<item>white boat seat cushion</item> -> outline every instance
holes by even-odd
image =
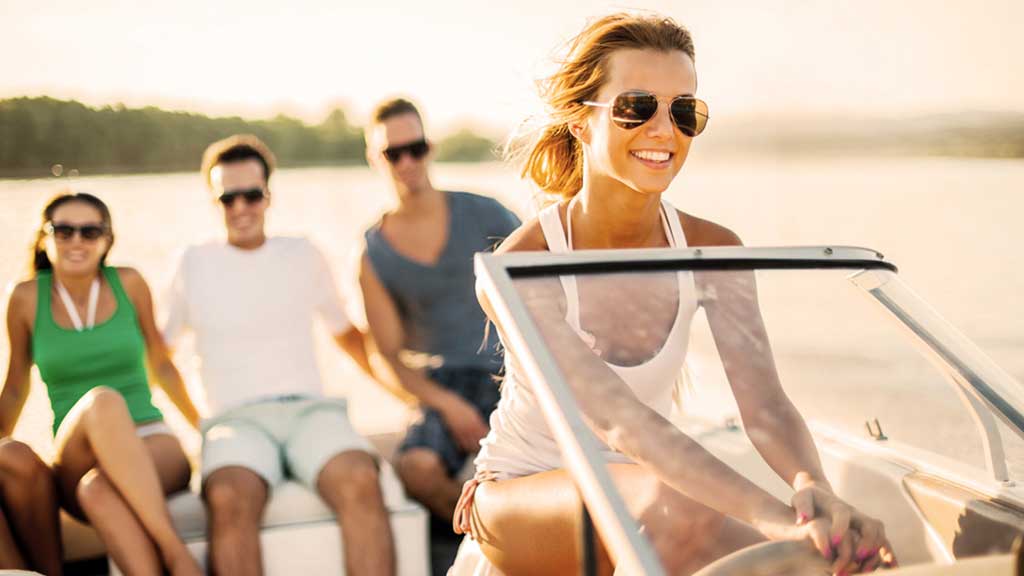
[[[333,521],[334,514],[324,503],[320,497],[297,482],[287,481],[273,488],[264,516],[262,527],[266,528],[323,521]],[[199,494],[193,491],[185,491],[177,494],[169,498],[168,504],[175,527],[184,540],[204,539],[207,523],[205,509]],[[389,464],[382,462],[380,478],[385,505],[391,513],[400,512],[417,506],[406,499],[399,480]]]

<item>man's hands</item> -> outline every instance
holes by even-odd
[[[473,405],[454,393],[445,394],[444,399],[436,408],[457,443],[465,452],[470,453],[476,452],[479,448],[479,443],[487,434],[489,429],[487,424]]]

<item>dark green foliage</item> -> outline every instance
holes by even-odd
[[[235,133],[253,133],[265,141],[275,153],[281,166],[317,164],[347,164],[365,162],[364,143],[360,129],[349,124],[341,110],[336,110],[319,126],[308,126],[293,118],[279,116],[269,120],[251,121],[236,117],[212,118],[196,114],[166,111],[153,107],[129,109],[121,105],[94,109],[74,101],[63,101],[45,97],[0,100],[0,176],[36,177],[49,175],[53,165],[61,164],[65,170],[76,169],[81,173],[169,171],[198,169],[202,153],[209,143]]]
[[[43,177],[50,174],[52,165],[61,164],[65,174],[74,168],[81,174],[198,170],[203,151],[211,142],[236,133],[252,133],[264,140],[273,151],[282,167],[294,166],[365,163],[365,145],[361,128],[349,123],[343,110],[335,108],[320,125],[311,126],[291,117],[281,115],[269,120],[247,120],[237,117],[212,118],[192,113],[166,111],[153,107],[130,109],[122,105],[91,108],[75,101],[63,101],[47,97],[35,98],[0,99],[0,177]],[[486,161],[496,159],[494,142],[464,129],[438,143],[440,161]]]
[[[451,135],[439,142],[437,157],[438,161],[468,161],[472,162],[497,160],[500,156],[495,142],[485,137],[479,135],[469,130],[464,129]]]

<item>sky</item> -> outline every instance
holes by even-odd
[[[123,104],[259,118],[285,113],[316,123],[334,106],[343,106],[357,124],[364,122],[374,103],[387,96],[407,95],[421,104],[430,126],[443,133],[464,126],[504,131],[538,108],[534,81],[550,70],[560,48],[592,18],[621,9],[644,9],[671,16],[691,30],[696,42],[699,95],[709,102],[713,117],[812,112],[829,115],[901,116],[971,110],[1024,112],[1024,35],[1018,33],[1024,18],[1024,0],[775,0],[687,0],[632,2],[532,0],[327,1],[307,0],[268,2],[231,0],[121,1],[0,0],[0,98],[28,95],[78,99],[91,105]]]

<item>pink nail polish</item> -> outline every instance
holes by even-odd
[[[856,557],[857,561],[861,562],[868,558],[872,556],[872,551],[866,548],[862,547],[857,549]]]
[[[842,541],[842,536],[837,535],[832,537],[831,541],[832,545],[834,548],[838,548]]]
[[[807,522],[808,518],[806,514],[802,513],[800,513],[798,519],[798,524],[803,524]]]

